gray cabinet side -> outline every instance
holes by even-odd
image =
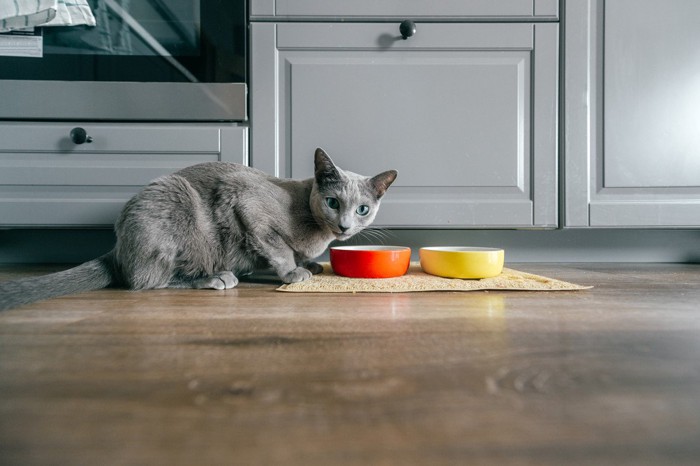
[[[599,66],[598,41],[603,37],[597,28],[602,24],[598,19],[598,2],[594,0],[582,0],[573,2],[565,2],[562,13],[564,29],[563,78],[564,95],[562,104],[563,170],[563,222],[566,227],[589,227],[589,205],[591,198],[591,182],[593,174],[591,170],[591,162],[598,151],[597,126],[602,117],[598,115],[599,104],[598,81]]]

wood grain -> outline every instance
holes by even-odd
[[[496,292],[339,295],[299,295],[275,292],[276,283],[244,283],[231,291],[165,290],[142,292],[105,290],[42,302],[0,314],[0,465],[262,464],[347,465],[379,464],[618,465],[698,464],[700,452],[700,265],[584,265],[508,264],[525,271],[596,287],[586,292]],[[55,269],[4,267],[0,280]]]

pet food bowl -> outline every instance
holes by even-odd
[[[341,276],[353,278],[388,278],[401,276],[406,273],[410,264],[411,249],[407,247],[393,246],[341,246],[330,248],[330,259],[334,273]]]
[[[467,279],[477,279],[493,277],[498,275],[502,272],[504,261],[504,250],[496,248],[466,247],[424,247],[419,250],[421,267],[427,273],[441,277]]]

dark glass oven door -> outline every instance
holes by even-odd
[[[13,119],[161,120],[241,120],[246,118],[246,59],[247,17],[245,0],[88,0],[96,21],[96,26],[41,27],[43,53],[41,57],[3,56],[0,49],[0,97],[0,118]]]

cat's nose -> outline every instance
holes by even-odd
[[[344,233],[350,228],[339,224],[338,226],[341,231],[341,233]]]

